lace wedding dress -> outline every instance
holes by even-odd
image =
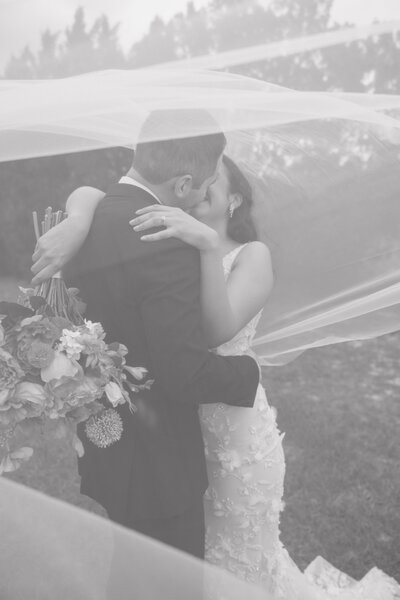
[[[205,497],[206,560],[235,574],[240,578],[266,589],[266,597],[281,598],[288,600],[325,600],[333,598],[359,600],[390,600],[400,597],[400,585],[377,569],[373,569],[360,581],[356,582],[319,557],[308,568],[305,573],[301,572],[291,559],[280,541],[280,515],[283,508],[283,489],[285,470],[285,460],[282,445],[283,436],[277,428],[275,411],[268,403],[264,389],[260,384],[253,409],[231,407],[225,404],[201,405],[200,416],[205,446],[209,484]],[[250,347],[261,312],[230,341],[214,350],[220,355],[240,355],[252,353]],[[235,260],[243,245],[224,256],[224,272],[227,279]],[[214,580],[208,584],[208,598],[218,600],[222,597],[218,590],[218,582]]]

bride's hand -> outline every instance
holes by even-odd
[[[199,221],[179,208],[162,205],[157,204],[140,209],[136,211],[137,217],[129,222],[135,232],[142,232],[152,228],[165,227],[161,231],[141,236],[141,240],[146,241],[157,241],[173,237],[181,240],[197,248],[201,251],[216,250],[219,245],[219,237],[216,231],[210,227]]]
[[[36,245],[35,251],[32,256],[33,264],[31,270],[34,275],[32,281],[32,285],[38,285],[51,277],[59,271],[76,253],[82,245],[87,235],[87,228],[82,226],[81,219],[73,216],[69,216],[56,226],[40,237]]]

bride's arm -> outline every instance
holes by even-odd
[[[202,302],[205,326],[208,339],[211,347],[217,346],[230,340],[263,308],[273,285],[273,278],[270,254],[268,249],[262,242],[251,242],[241,250],[235,261],[227,281],[225,281],[222,264],[222,255],[219,249],[200,250],[202,282]]]
[[[58,225],[52,228],[38,240],[32,259],[34,263],[30,270],[35,275],[31,284],[37,285],[49,278],[62,268],[76,253],[85,241],[92,222],[94,213],[99,202],[105,195],[103,191],[86,186],[77,189],[68,197],[66,205],[67,218]]]
[[[273,278],[270,254],[268,249],[262,242],[252,242],[242,249],[237,258],[227,282],[225,282],[223,267],[223,258],[217,233],[212,229],[179,209],[162,206],[153,206],[137,211],[140,216],[130,222],[138,232],[164,225],[165,229],[153,234],[141,236],[143,241],[154,241],[171,237],[177,237],[199,249],[201,258],[202,290],[202,303],[205,327],[209,346],[215,347],[233,338],[257,313],[264,305],[273,285]]]
[[[81,186],[72,192],[68,198],[66,204],[66,212],[68,213],[68,217],[74,218],[82,220],[83,226],[89,229],[93,219],[93,216],[98,204],[104,197],[105,193],[99,189],[88,186]]]

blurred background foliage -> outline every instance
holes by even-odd
[[[19,55],[10,57],[2,77],[13,79],[46,78],[64,77],[101,69],[145,67],[149,65],[318,33],[337,27],[329,18],[333,0],[274,0],[268,4],[255,0],[213,0],[198,10],[190,1],[185,10],[166,22],[157,16],[150,25],[148,32],[125,53],[120,49],[118,24],[112,24],[104,14],[89,27],[83,7],[77,10],[72,23],[62,32],[43,31],[39,50],[35,54],[27,46]],[[62,207],[69,193],[79,185],[96,185],[104,190],[129,167],[130,153],[124,148],[106,150],[0,164],[0,276],[28,277],[34,241],[31,210],[42,210],[47,206]],[[229,70],[300,90],[393,93],[400,93],[400,35],[385,34],[352,43],[241,66]]]

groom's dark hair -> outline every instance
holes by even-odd
[[[178,176],[189,174],[193,177],[193,186],[198,189],[204,181],[214,173],[219,159],[226,145],[226,139],[214,118],[207,111],[201,110],[183,109],[181,110],[158,110],[151,113],[142,126],[134,155],[133,168],[150,183],[160,184]]]

